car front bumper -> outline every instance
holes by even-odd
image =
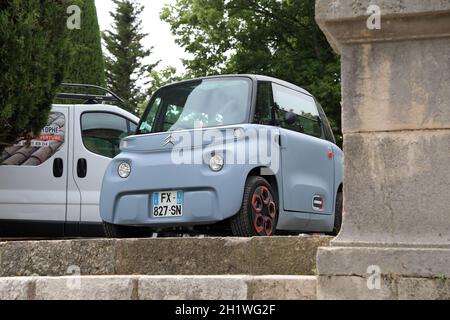
[[[170,162],[166,153],[153,153],[150,158],[147,153],[123,153],[112,161],[106,171],[101,192],[100,207],[101,218],[105,221],[114,224],[122,225],[145,226],[158,228],[210,224],[224,220],[236,214],[241,206],[245,182],[248,174],[252,168],[248,165],[225,165],[221,171],[215,173],[205,164],[182,164],[176,165]],[[183,216],[157,218],[153,216],[153,192],[172,191],[173,190],[184,191]],[[119,164],[124,161],[130,163],[132,170],[130,176],[125,179],[118,176],[117,169]]]

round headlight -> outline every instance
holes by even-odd
[[[215,155],[210,159],[209,164],[209,165],[212,171],[219,171],[223,168],[224,164],[224,160],[222,156],[220,155]]]
[[[126,178],[130,175],[131,171],[131,167],[127,162],[123,162],[119,165],[118,169],[118,173],[121,178]]]

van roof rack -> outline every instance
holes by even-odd
[[[105,92],[107,94],[103,95],[97,95],[89,93],[58,93],[56,96],[57,98],[62,99],[83,100],[85,104],[96,104],[104,102],[118,102],[122,105],[124,104],[124,100],[116,94],[110,90],[96,85],[84,84],[80,84],[62,83],[60,86],[64,88],[90,89],[94,89]]]

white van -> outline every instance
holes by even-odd
[[[47,124],[38,137],[31,141],[22,141],[5,149],[0,155],[0,237],[61,237],[104,236],[99,210],[99,202],[102,179],[106,168],[111,160],[120,152],[119,147],[121,139],[135,132],[139,119],[130,113],[116,106],[102,103],[106,101],[124,102],[108,89],[87,85],[65,85],[64,86],[78,88],[104,90],[108,95],[76,94],[59,93],[58,98],[67,99],[83,99],[85,104],[53,104]]]

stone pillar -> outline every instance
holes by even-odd
[[[320,248],[317,258],[319,279],[318,286],[318,298],[365,298],[369,299],[450,298],[450,245],[450,0],[316,0],[316,19],[334,49],[341,55],[342,65],[343,126],[345,163],[344,194],[344,213],[342,231],[329,248]],[[376,27],[378,10],[380,14],[380,30],[367,27]]]

